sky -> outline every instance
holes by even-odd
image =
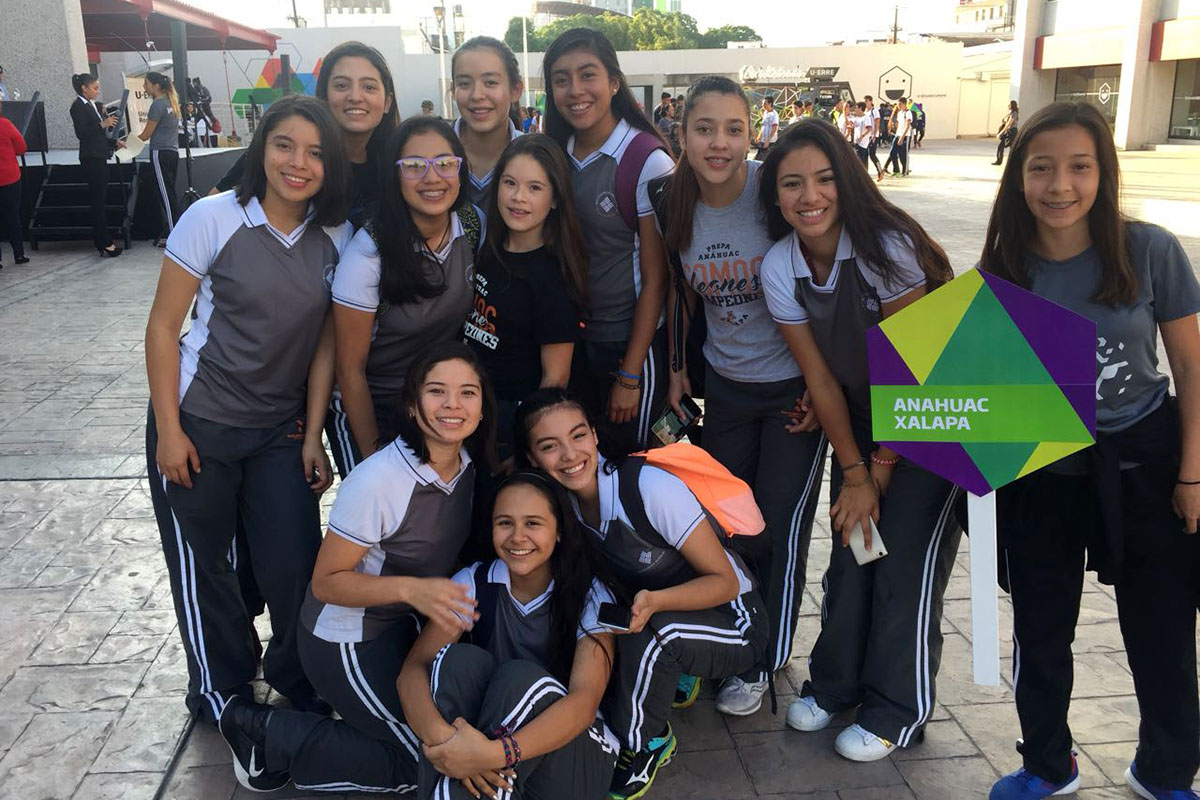
[[[750,26],[760,33],[768,46],[795,46],[818,45],[834,40],[885,36],[893,18],[893,7],[898,6],[902,32],[944,31],[951,28],[956,0],[856,0],[852,2],[829,2],[825,0],[760,0],[750,3],[739,3],[728,0],[682,0],[682,11],[696,18],[701,30],[728,24]],[[444,0],[447,8],[460,3],[466,19],[467,35],[487,34],[502,36],[510,18],[528,11],[530,2],[523,0]],[[204,8],[233,20],[260,27],[288,27],[293,0],[204,0]],[[416,27],[417,18],[431,16],[435,0],[392,0],[392,12],[403,20],[403,28]],[[307,17],[310,26],[321,25],[323,0],[295,0],[299,16]]]

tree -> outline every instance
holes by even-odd
[[[570,29],[579,27],[602,31],[616,50],[664,50],[702,48],[724,48],[727,41],[756,41],[761,39],[754,30],[746,26],[725,26],[700,33],[695,19],[689,15],[676,12],[665,13],[649,8],[638,8],[632,18],[622,15],[607,13],[600,15],[574,15],[558,19],[540,28],[536,28],[531,20],[527,20],[528,47],[531,52],[544,52],[557,36]],[[515,51],[522,51],[521,17],[512,17],[503,40]]]
[[[742,42],[761,41],[761,37],[752,28],[742,25],[728,25],[711,29],[700,35],[699,47],[707,49],[722,49],[726,47],[727,42]]]

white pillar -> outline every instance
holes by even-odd
[[[1149,141],[1149,132],[1156,120],[1150,116],[1157,112],[1159,117],[1169,114],[1169,99],[1166,110],[1153,108],[1159,104],[1152,102],[1150,89],[1152,66],[1149,57],[1152,28],[1159,5],[1159,0],[1126,0],[1114,6],[1119,10],[1120,17],[1116,21],[1123,29],[1121,70],[1114,135],[1115,144],[1119,149],[1132,150],[1139,149]]]
[[[1034,111],[1052,102],[1054,98],[1055,70],[1034,70],[1034,60],[1037,38],[1047,32],[1042,29],[1047,0],[1018,0],[1015,13],[1012,64],[1010,72],[1010,98],[1019,102],[1021,118],[1026,118]]]

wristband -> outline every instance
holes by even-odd
[[[1200,485],[1200,480],[1195,481],[1191,481],[1177,480],[1177,485],[1184,485],[1189,486]]]
[[[881,458],[877,455],[878,451],[876,451],[871,454],[870,459],[873,464],[884,466],[895,466],[899,461],[901,456],[897,455],[890,459],[885,459]]]
[[[640,374],[632,374],[618,367],[616,374],[621,377],[633,382],[640,382],[642,375]]]
[[[868,468],[868,461],[864,458],[860,458],[859,460],[847,465],[839,465],[843,473],[859,467]]]

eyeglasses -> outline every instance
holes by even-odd
[[[395,163],[399,168],[401,177],[406,180],[420,180],[428,174],[431,166],[438,176],[447,179],[458,177],[460,167],[464,159],[456,156],[440,156],[435,158],[409,157],[399,159]]]

